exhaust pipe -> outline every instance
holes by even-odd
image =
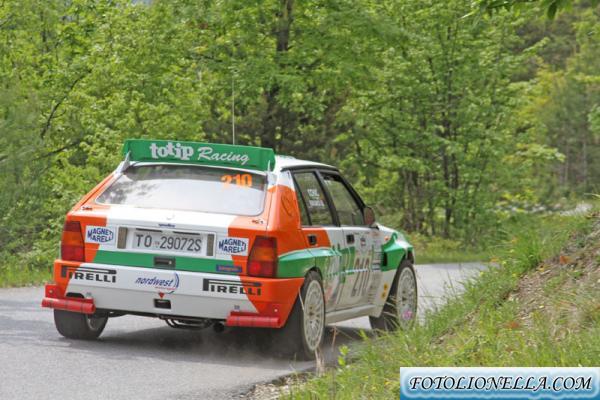
[[[225,329],[225,327],[223,323],[221,322],[216,322],[213,324],[213,328],[216,333],[222,333]]]

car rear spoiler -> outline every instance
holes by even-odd
[[[130,139],[125,141],[123,149],[124,160],[119,167],[118,172],[124,172],[132,162],[156,162],[193,164],[239,168],[266,172],[275,169],[275,154],[273,149],[259,147],[182,141],[157,140]]]

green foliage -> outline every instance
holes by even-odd
[[[551,198],[572,193],[591,193],[600,190],[600,165],[596,162],[600,157],[600,136],[598,132],[598,109],[600,102],[600,14],[591,10],[585,10],[578,13],[576,17],[564,16],[571,23],[571,48],[577,48],[571,54],[560,56],[565,58],[564,68],[558,68],[544,59],[539,60],[540,68],[529,92],[521,114],[522,126],[535,140],[551,147],[558,148],[564,157],[551,164],[551,168],[544,170],[539,168],[535,175],[538,179],[537,186],[541,188],[540,198]],[[561,17],[557,22],[564,22]]]
[[[491,13],[500,9],[504,9],[508,10],[513,9],[517,11],[521,11],[529,7],[536,6],[542,11],[544,12],[549,19],[554,19],[559,11],[571,9],[575,3],[579,2],[576,0],[473,0],[473,9],[481,11]],[[586,2],[592,7],[596,7],[600,4],[600,0],[590,0]]]
[[[504,13],[491,20],[475,21],[461,17],[468,11],[469,4],[463,1],[440,2],[407,1],[397,5],[391,12],[405,37],[382,54],[383,68],[376,73],[377,85],[363,92],[344,109],[347,119],[356,121],[347,132],[335,139],[349,149],[343,167],[358,177],[361,188],[384,215],[403,210],[400,226],[408,230],[449,237],[458,237],[473,241],[484,232],[497,228],[498,220],[494,206],[505,193],[522,189],[514,177],[526,175],[535,164],[543,162],[555,152],[539,144],[531,144],[528,137],[516,137],[514,117],[523,88],[510,80],[517,67],[529,57],[528,53],[516,54],[511,49],[520,42],[515,30],[524,24]]]

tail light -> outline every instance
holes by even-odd
[[[61,244],[61,259],[69,261],[85,261],[84,252],[84,243],[81,231],[81,224],[77,221],[66,221],[64,226]]]
[[[277,272],[277,245],[276,238],[259,236],[255,240],[248,259],[247,270],[248,275],[260,277],[275,277]]]

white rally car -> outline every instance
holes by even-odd
[[[174,327],[259,327],[273,333],[281,350],[311,358],[322,341],[325,324],[368,315],[375,329],[406,328],[414,321],[417,307],[417,289],[413,263],[413,249],[401,233],[377,224],[373,213],[335,167],[276,155],[271,149],[243,146],[157,140],[128,140],[124,146],[124,160],[117,169],[81,199],[67,215],[61,242],[61,257],[54,262],[54,283],[47,285],[42,305],[54,309],[56,327],[63,336],[76,339],[93,339],[99,337],[109,317],[127,314],[158,317]]]

